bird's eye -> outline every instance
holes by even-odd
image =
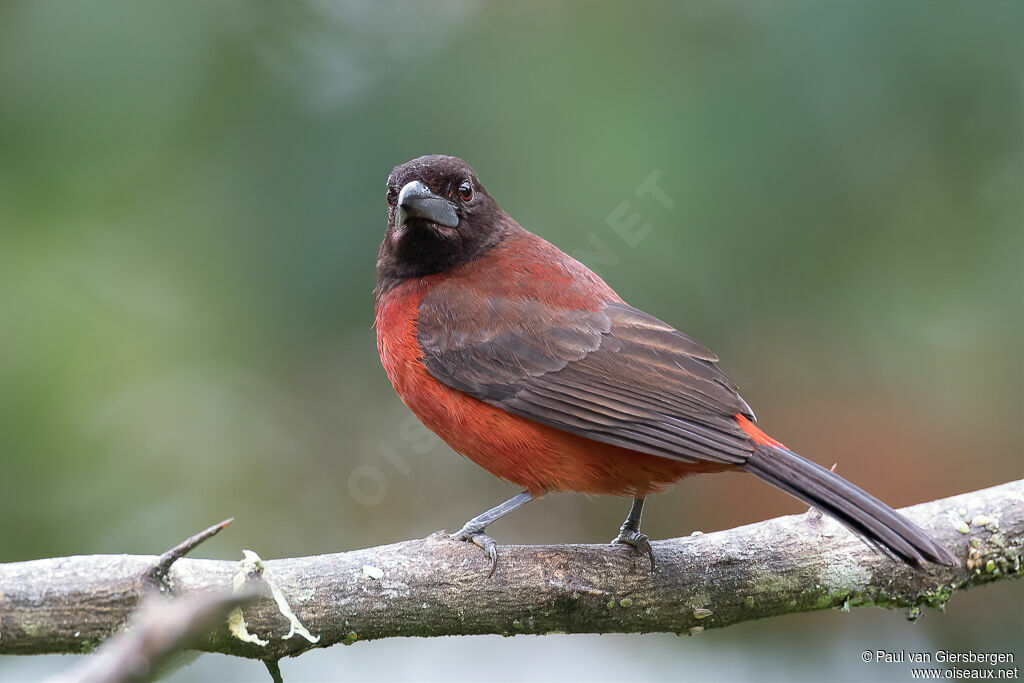
[[[471,182],[467,180],[461,183],[458,189],[458,193],[460,198],[464,201],[471,201],[473,194],[473,190]]]
[[[389,207],[393,207],[395,203],[397,197],[397,193],[393,188],[389,188],[386,193],[386,202]]]

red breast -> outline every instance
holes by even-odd
[[[399,396],[421,421],[456,450],[495,475],[537,494],[547,491],[562,491],[639,496],[656,492],[688,475],[724,470],[728,467],[708,462],[696,464],[683,463],[591,440],[513,415],[437,382],[424,365],[416,331],[418,308],[424,296],[434,288],[468,286],[478,291],[527,300],[539,300],[597,311],[604,302],[622,300],[602,280],[544,240],[524,231],[505,240],[483,257],[439,274],[406,280],[377,299],[376,316],[378,349],[385,369]]]

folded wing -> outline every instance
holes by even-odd
[[[741,466],[751,454],[750,441],[734,420],[736,413],[754,417],[732,381],[716,366],[717,357],[703,346],[658,319],[621,302],[607,302],[597,310],[581,310],[539,301],[465,292],[454,298],[449,290],[445,296],[426,296],[419,307],[418,336],[426,368],[442,383],[516,415],[595,440],[686,462],[708,461]]]

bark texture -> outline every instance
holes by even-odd
[[[646,558],[621,545],[500,546],[497,573],[489,579],[486,553],[471,544],[452,541],[439,532],[427,538],[349,552],[262,562],[262,571],[247,558],[248,583],[265,582],[265,595],[243,609],[245,630],[266,644],[242,641],[225,623],[191,643],[194,648],[273,662],[318,647],[387,637],[498,634],[674,632],[684,634],[787,613],[864,606],[903,608],[915,619],[924,607],[942,608],[957,590],[1019,575],[1024,533],[1024,479],[991,488],[907,508],[902,511],[960,558],[962,566],[919,572],[880,555],[836,523],[812,511],[719,532],[653,542],[658,564],[653,574]],[[87,652],[131,623],[158,556],[98,555],[46,559],[0,565],[0,654]],[[163,590],[173,596],[194,596],[231,589],[240,563],[186,558],[174,561],[162,582]],[[272,598],[271,584],[283,600]]]

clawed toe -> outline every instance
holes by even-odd
[[[490,569],[488,577],[494,576],[497,562],[497,544],[492,538],[483,533],[488,526],[508,513],[533,499],[532,495],[526,490],[507,501],[471,519],[457,532],[449,536],[454,540],[472,542],[487,552],[490,562]]]
[[[656,565],[653,551],[648,536],[637,531],[623,530],[611,543],[619,543],[631,546],[637,552],[641,554],[646,554],[649,558],[652,572]]]
[[[480,532],[468,531],[464,529],[459,532],[449,535],[453,540],[471,542],[481,548],[488,554],[490,561],[490,569],[488,574],[488,578],[492,577],[496,570],[497,558],[497,545],[495,540],[486,534]]]

